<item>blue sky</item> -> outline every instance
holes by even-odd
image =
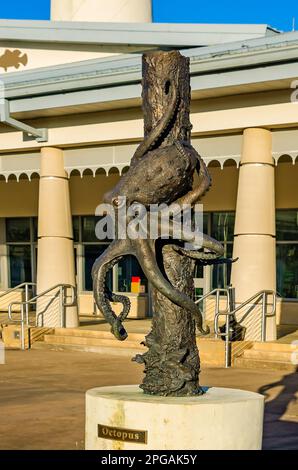
[[[296,16],[296,29],[298,30],[298,0],[283,0],[282,2],[269,0],[251,0],[247,3],[234,0],[219,1],[215,0],[211,1],[189,0],[153,0],[154,21],[159,22],[182,22],[205,23],[266,23],[284,31],[288,31],[292,29],[292,18]],[[0,4],[0,18],[15,19],[49,19],[50,4],[50,0],[16,0],[4,1],[2,0]]]

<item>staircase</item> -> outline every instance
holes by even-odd
[[[276,342],[254,342],[251,348],[244,350],[242,355],[234,359],[234,366],[241,368],[260,369],[267,369],[280,370],[292,372],[298,372],[298,350],[297,345],[294,345]],[[296,365],[294,360],[296,359]]]
[[[119,341],[108,331],[74,328],[67,329],[57,328],[50,334],[46,334],[43,339],[32,344],[32,349],[70,350],[98,353],[112,355],[120,355],[132,357],[139,353],[147,352],[147,348],[140,344],[144,341],[145,333],[129,333],[127,341]],[[197,337],[197,343],[200,354],[201,362],[207,366],[220,367],[224,367],[224,348],[225,346],[224,341],[211,337]],[[233,344],[233,348],[239,346],[238,342]],[[250,343],[245,342],[246,347],[250,347]]]
[[[145,335],[144,333],[129,333],[128,339],[124,341],[118,341],[109,331],[105,331],[77,328],[66,329],[60,328],[56,328],[53,334],[46,334],[43,339],[32,344],[32,349],[71,350],[104,354],[111,355],[120,355],[132,358],[137,354],[146,352],[147,348],[141,345]],[[249,342],[244,341],[232,343],[232,366],[238,368],[282,370],[292,372],[297,371],[297,366],[292,361],[294,353],[298,363],[298,349],[296,344],[296,349],[290,344],[286,344],[278,342]],[[197,337],[197,343],[201,359],[201,363],[207,367],[224,367],[225,363],[225,355],[224,351],[225,345],[224,341],[218,339]]]
[[[106,331],[93,330],[76,328],[71,328],[67,329],[61,328],[56,328],[54,334],[45,335],[43,341],[36,342],[32,345],[32,349],[72,350],[88,352],[92,352],[111,355],[116,355],[133,356],[139,353],[143,353],[146,351],[145,347],[140,344],[144,339],[144,334],[134,333],[130,333],[128,339],[124,341],[118,341],[110,332]]]

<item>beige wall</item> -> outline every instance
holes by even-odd
[[[236,203],[238,180],[239,170],[234,166],[232,167],[225,167],[225,169],[209,167],[208,169],[212,177],[212,186],[207,194],[202,199],[202,203],[206,212],[213,211],[234,211],[236,207]]]
[[[63,116],[49,116],[53,111],[43,110],[44,117],[27,122],[38,128],[46,127],[49,131],[49,142],[44,144],[28,141],[24,142],[22,133],[0,125],[1,143],[0,153],[5,153],[14,149],[24,149],[31,150],[50,145],[67,147],[94,144],[105,144],[140,141],[143,137],[143,119],[140,107],[140,99],[130,100],[117,100],[105,106],[101,101],[101,90],[99,90],[98,103],[80,107],[81,114],[75,106],[54,111],[58,114],[64,112]],[[252,93],[250,105],[244,106],[242,101],[238,99],[238,108],[234,102],[234,107],[225,108],[229,103],[230,97],[226,97],[220,108],[208,107],[206,102],[204,107],[194,103],[194,110],[191,115],[194,136],[219,135],[238,133],[243,129],[256,126],[277,129],[293,127],[297,135],[297,108],[292,102],[260,104]],[[290,148],[285,150],[297,150],[297,137],[293,136],[292,141],[288,143]],[[104,107],[112,106],[117,109],[109,110],[95,111]],[[241,150],[239,145],[239,155]]]
[[[0,181],[0,217],[29,217],[38,216],[38,205],[39,179],[33,179],[31,182],[27,180],[15,181]],[[96,177],[86,175],[82,178],[79,176],[71,176],[70,181],[71,206],[73,215],[91,215],[95,213],[96,206],[101,203],[104,193],[113,187],[119,179],[119,175],[113,175],[108,176],[102,175],[96,175]]]
[[[298,325],[298,305],[297,301],[291,301],[291,302],[283,299],[279,300],[278,298],[276,316],[277,316],[276,320],[278,325]]]
[[[36,43],[26,42],[26,47],[22,47],[17,41],[1,42],[0,53],[1,57],[7,48],[11,51],[20,50],[21,54],[18,68],[11,64],[6,71],[0,68],[0,74],[4,74],[15,73],[21,71],[57,65],[61,65],[88,60],[108,57],[112,56],[137,52],[141,53],[147,48],[140,46],[125,46],[95,45],[92,44],[88,45],[58,44]]]
[[[0,217],[19,217],[38,216],[38,195],[39,179],[33,179],[31,182],[27,180],[4,182],[6,181],[0,181]]]
[[[16,49],[21,50],[22,57],[27,56],[27,63],[21,62],[18,68],[10,66],[6,72],[0,68],[0,73],[7,73],[5,74],[14,73],[20,71],[33,69],[61,64],[65,64],[87,60],[92,59],[101,58],[113,55],[113,53],[105,51],[102,47],[92,48],[89,50],[74,50],[65,46],[63,48],[58,46],[49,48],[48,46],[40,44],[36,47],[20,47],[20,44],[10,42],[6,43],[1,43],[0,54],[2,56],[7,48],[11,51]]]
[[[291,163],[278,163],[278,166],[276,168],[276,207],[279,209],[283,209],[298,208],[298,162],[294,165]]]
[[[119,179],[119,175],[112,174],[108,177],[104,175],[96,175],[96,177],[86,175],[82,178],[79,176],[71,176],[70,181],[70,188],[72,215],[81,215],[94,214],[97,205],[101,203],[104,193],[113,187]],[[239,170],[235,167],[226,167],[222,170],[219,168],[208,168],[212,176],[213,184],[211,189],[202,200],[204,207],[204,211],[234,211],[236,206],[237,187]]]
[[[115,175],[111,175],[108,177],[104,175],[97,175],[94,177],[90,175],[82,178],[79,176],[72,176],[70,179],[70,195],[72,214],[75,215],[90,215],[95,214],[95,210],[98,204],[102,202],[104,193],[113,187],[119,179],[119,176]]]
[[[128,318],[145,318],[148,311],[148,298],[147,294],[136,294],[129,292],[124,294],[129,298],[131,303],[131,307]],[[86,292],[80,292],[78,297],[79,307],[79,311],[81,315],[91,316],[95,313],[103,318],[103,314],[99,310],[98,308],[94,306],[94,300],[93,293],[85,291]],[[122,304],[116,302],[112,302],[112,307],[115,313],[118,315],[120,314],[123,308]]]

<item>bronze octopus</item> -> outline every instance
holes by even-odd
[[[119,181],[112,191],[108,192],[104,197],[105,203],[112,204],[117,212],[122,198],[126,198],[127,208],[137,202],[148,208],[152,204],[178,204],[181,209],[183,204],[189,204],[192,208],[207,191],[211,185],[211,178],[203,160],[193,147],[188,143],[176,140],[170,145],[160,147],[168,132],[173,118],[179,107],[180,99],[176,86],[168,80],[164,86],[168,88],[169,98],[169,105],[166,113],[139,146],[133,156],[129,170]],[[147,279],[154,287],[175,304],[191,312],[199,331],[204,334],[208,333],[209,329],[204,329],[201,311],[196,303],[186,295],[173,287],[169,280],[164,277],[156,258],[156,239],[115,239],[101,256],[95,261],[92,272],[94,288],[94,294],[97,306],[111,326],[111,330],[117,339],[124,340],[128,337],[123,324],[130,310],[130,301],[126,296],[110,292],[106,285],[106,277],[109,270],[125,256],[132,255],[136,257]],[[221,243],[202,233],[203,242],[201,251],[189,250],[183,247],[183,243],[189,241],[189,237],[185,236],[178,240],[171,238],[167,241],[173,249],[188,257],[198,260],[204,264],[212,264],[232,262],[222,258],[224,249]],[[119,302],[123,304],[123,311],[117,316],[111,306],[111,302]],[[199,185],[193,189],[193,178],[196,171],[199,176]]]

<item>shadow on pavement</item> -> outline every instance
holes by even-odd
[[[298,366],[295,372],[286,375],[279,381],[265,385],[259,388],[258,392],[266,397],[264,399],[269,399],[265,404],[264,434],[263,435],[263,449],[298,450],[298,422],[294,422],[294,411],[293,414],[293,421],[289,420],[291,413],[291,407],[298,407]],[[269,390],[273,393],[275,388],[278,388],[276,396],[271,400]]]

